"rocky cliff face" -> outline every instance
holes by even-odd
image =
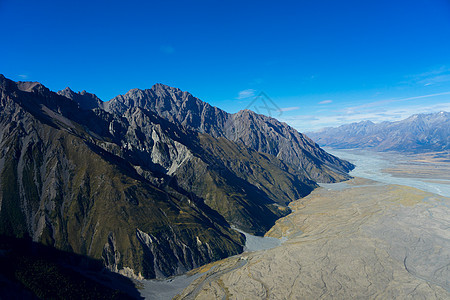
[[[289,213],[286,204],[308,194],[316,185],[309,177],[299,172],[289,163],[270,154],[259,152],[217,134],[211,135],[213,127],[203,133],[164,115],[160,116],[140,105],[129,105],[117,112],[93,95],[85,92],[75,93],[67,89],[56,94],[38,83],[13,82],[0,75],[0,234],[19,237],[30,236],[35,241],[61,249],[103,260],[105,265],[112,270],[139,277],[158,278],[178,274],[206,263],[241,252],[245,238],[229,226],[234,225],[248,232],[263,234],[273,225],[276,219]],[[186,122],[197,119],[192,100],[180,108],[192,107],[183,112],[192,111]],[[204,108],[220,115],[226,113],[214,108]],[[207,119],[205,112],[199,118]]]
[[[255,150],[273,155],[292,166],[299,173],[306,177],[318,182],[335,182],[345,180],[349,178],[347,172],[353,168],[352,164],[346,161],[341,160],[325,151],[305,135],[300,133],[288,125],[277,120],[266,116],[257,114],[249,110],[245,110],[232,115],[233,132],[237,133],[234,139]],[[234,133],[227,133],[228,137]]]
[[[242,251],[243,238],[231,229],[223,218],[202,208],[203,204],[185,194],[164,191],[138,175],[134,168],[123,159],[106,151],[96,144],[102,143],[84,131],[83,126],[50,109],[42,103],[40,95],[34,92],[25,92],[15,89],[13,82],[3,81],[1,105],[3,109],[0,120],[1,152],[0,156],[1,208],[0,214],[1,234],[20,236],[30,236],[35,240],[61,249],[102,259],[110,269],[148,278],[163,277],[179,273],[211,261]],[[61,111],[72,105],[67,98],[57,97],[53,94],[45,94]]]
[[[317,132],[308,133],[309,136],[323,146],[327,146],[340,149],[349,149],[353,148],[370,149],[378,151],[396,151],[413,153],[435,151],[445,151],[450,149],[450,113],[446,112],[440,112],[428,114],[416,114],[404,120],[396,122],[383,122],[376,124],[369,121],[364,121],[340,126],[336,128],[326,128]]]
[[[232,141],[241,143],[247,147],[263,153],[267,153],[277,157],[289,164],[299,173],[312,180],[320,182],[335,182],[349,178],[347,172],[353,168],[352,164],[339,159],[324,151],[320,147],[307,137],[286,124],[275,119],[246,110],[241,111],[235,114],[230,114],[208,104],[186,92],[160,84],[156,84],[150,89],[142,90],[134,89],[123,95],[117,96],[105,104],[105,110],[119,114],[124,112],[131,107],[138,107],[153,112],[166,119],[190,129],[210,134],[215,137],[224,137]]]

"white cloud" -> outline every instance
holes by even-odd
[[[27,79],[28,77],[28,75],[23,74],[19,75],[16,75],[22,79]]]
[[[256,90],[252,89],[245,89],[247,90],[243,90],[238,93],[238,95],[237,99],[244,99],[252,97],[256,96],[255,95]]]
[[[326,100],[319,102],[319,104],[328,104],[334,102],[331,100]]]
[[[294,106],[296,107],[290,107],[280,108],[280,111],[284,112],[297,110],[301,108],[298,106]]]
[[[164,45],[160,47],[160,51],[166,54],[173,54],[175,52],[175,48],[169,45]]]

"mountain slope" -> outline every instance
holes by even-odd
[[[204,133],[193,132],[161,118],[150,111],[137,107],[132,107],[120,114],[109,114],[102,110],[94,110],[105,122],[103,127],[108,128],[114,143],[108,141],[99,143],[100,147],[121,157],[132,163],[140,175],[158,185],[166,186],[168,181],[175,183],[181,189],[202,199],[212,208],[224,216],[226,220],[246,231],[256,234],[263,234],[274,224],[275,220],[289,212],[287,208],[280,208],[277,204],[284,206],[291,201],[307,195],[316,185],[313,181],[296,173],[294,169],[272,156],[259,153],[224,138],[216,138]],[[96,127],[97,132],[103,131]]]
[[[257,151],[274,155],[290,165],[304,176],[318,182],[335,182],[350,178],[346,173],[353,168],[352,164],[339,159],[324,151],[310,139],[284,123],[279,122],[275,119],[246,110],[241,111],[235,114],[230,114],[196,98],[187,92],[160,84],[156,84],[150,89],[142,90],[134,89],[123,95],[119,95],[103,105],[107,111],[119,114],[124,113],[129,107],[138,107],[153,112],[166,119],[190,129],[210,134],[216,137],[225,137],[230,140],[242,143],[246,146]]]
[[[378,151],[395,151],[415,153],[419,152],[436,151],[444,151],[450,149],[450,113],[446,112],[440,112],[428,114],[416,114],[404,120],[395,122],[384,122],[377,124],[367,121],[340,126],[336,128],[326,128],[321,131],[308,133],[309,136],[322,146],[345,149],[354,148],[370,149]]]
[[[36,100],[56,100],[61,103],[52,102],[64,110],[64,105],[71,106],[67,98],[51,99],[53,95],[44,92],[47,98],[43,99],[34,92],[11,90],[11,81],[2,86],[1,104],[4,109],[0,117],[1,146],[0,165],[1,199],[0,224],[1,233],[18,237],[30,235],[33,239],[60,249],[103,259],[106,265],[113,270],[129,270],[148,278],[172,275],[217,259],[242,251],[242,237],[231,230],[223,219],[203,211],[183,195],[176,197],[159,189],[150,183],[141,179],[127,163],[118,157],[107,153],[83,136],[81,126],[52,111],[46,105],[35,111]]]
[[[229,140],[185,128],[140,107],[129,107],[119,115],[102,110],[102,105],[94,95],[87,93],[74,93],[67,89],[57,95],[38,83],[22,82],[16,83],[0,76],[0,234],[19,237],[30,236],[34,241],[102,260],[109,269],[130,275],[157,278],[178,274],[201,265],[243,251],[244,236],[230,228],[230,224],[256,234],[264,234],[278,218],[290,212],[285,204],[308,194],[317,184],[297,172],[288,164],[269,154],[261,153]]]

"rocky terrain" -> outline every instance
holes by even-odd
[[[290,203],[293,213],[279,220],[267,236],[288,238],[281,246],[264,251],[248,252],[206,266],[196,271],[198,278],[179,295],[176,299],[289,299],[293,298],[318,299],[372,299],[376,298],[425,299],[448,299],[450,295],[450,275],[448,265],[450,258],[449,212],[448,204],[450,199],[409,187],[386,184],[365,179],[357,178],[348,182],[324,186],[303,199]]]
[[[351,149],[355,148],[364,149],[369,149],[377,151],[393,151],[413,153],[448,151],[450,148],[450,113],[446,112],[440,112],[428,114],[416,114],[404,120],[396,122],[382,122],[376,124],[370,121],[365,121],[344,125],[334,128],[326,128],[320,131],[307,133],[308,136],[322,146],[326,146],[338,149]]]
[[[111,137],[98,135],[109,128],[101,128],[102,120],[96,117],[96,112],[76,110],[76,103],[50,92],[39,84],[31,85],[17,84],[3,79],[2,88],[0,128],[1,136],[0,171],[1,189],[0,193],[1,207],[0,216],[1,234],[22,237],[30,236],[33,240],[64,250],[103,260],[106,266],[115,271],[121,271],[129,275],[151,278],[176,274],[211,261],[242,251],[243,238],[231,229],[223,217],[204,206],[203,202],[183,191],[173,183],[173,187],[163,189],[141,176],[127,160],[126,155],[120,156],[122,145],[113,143]],[[84,120],[94,123],[96,127],[86,127]],[[154,181],[165,179],[154,176]]]
[[[253,234],[262,235],[274,225],[276,220],[290,212],[288,204],[309,194],[318,185],[311,179],[322,178],[329,183],[350,177],[344,172],[353,166],[328,154],[308,139],[287,126],[270,121],[299,139],[293,149],[297,162],[284,157],[281,150],[275,153],[247,145],[245,141],[227,138],[225,127],[216,126],[218,119],[211,126],[206,120],[200,124],[195,123],[197,113],[206,111],[196,109],[196,104],[208,107],[218,115],[229,115],[181,91],[157,84],[152,90],[159,93],[174,91],[187,101],[179,103],[179,120],[163,112],[175,110],[166,103],[160,106],[160,111],[141,105],[125,105],[114,109],[115,100],[104,104],[94,95],[86,92],[74,93],[68,88],[56,94],[37,82],[13,82],[0,75],[0,234],[17,237],[29,237],[34,241],[62,250],[100,259],[110,270],[138,278],[159,278],[182,273],[210,262],[243,252],[245,236],[233,229],[231,225]],[[143,103],[168,99],[164,97],[145,99]],[[240,123],[242,128],[249,126],[254,133],[254,123]],[[266,118],[252,113],[261,122]],[[127,94],[142,93],[136,89]],[[268,139],[276,138],[275,130]],[[186,124],[181,121],[182,116],[186,117]],[[308,161],[315,162],[308,167]],[[263,139],[260,132],[258,141]],[[280,132],[280,142],[284,139]]]
[[[156,113],[169,121],[200,132],[209,134],[215,137],[224,137],[229,140],[241,143],[250,148],[263,153],[267,153],[277,157],[290,164],[304,176],[318,182],[335,182],[350,178],[345,174],[354,167],[349,163],[338,159],[323,150],[307,137],[288,125],[277,120],[248,110],[243,110],[234,114],[230,114],[199,99],[179,89],[156,83],[151,89],[142,90],[134,89],[123,95],[118,96],[105,103],[104,107],[107,111],[121,114],[131,107],[139,107]]]

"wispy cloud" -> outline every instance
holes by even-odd
[[[294,111],[300,109],[300,107],[298,106],[294,106],[296,107],[290,107],[280,108],[280,111],[285,112],[290,111]]]
[[[450,91],[448,92],[436,93],[417,96],[411,97],[392,99],[394,98],[376,101],[356,106],[345,108],[348,114],[349,113],[354,113],[354,112],[359,110],[365,108],[375,107],[392,103],[399,102],[403,102],[413,100],[429,98],[435,97],[439,96],[450,95]]]
[[[256,90],[252,89],[245,89],[247,90],[243,90],[238,93],[238,95],[237,99],[244,99],[252,97],[256,96],[255,95]]]
[[[434,97],[439,96],[446,95],[450,95],[450,91],[448,92],[437,93],[424,95],[412,97],[398,99],[396,100],[392,100],[395,102],[411,100],[426,98]]]
[[[419,85],[426,86],[437,85],[450,82],[450,68],[446,66],[442,66],[438,68],[427,72],[407,76],[407,80]]]
[[[22,79],[27,79],[28,77],[29,76],[25,74],[16,75]]]
[[[435,85],[437,84],[450,82],[450,74],[445,74],[437,76],[436,76],[432,78],[425,79],[420,81],[419,83],[424,85],[425,86]]]
[[[175,52],[175,48],[169,45],[164,45],[160,47],[160,51],[166,54],[173,54]]]
[[[334,102],[331,100],[322,100],[324,101],[320,101],[319,104],[323,105],[324,104],[328,104]]]

